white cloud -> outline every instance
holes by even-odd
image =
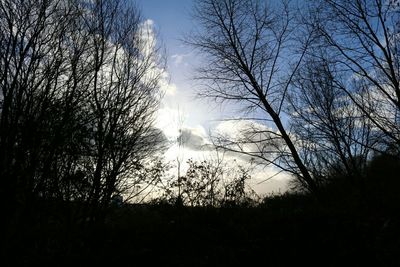
[[[179,121],[181,116],[179,110],[168,107],[164,107],[159,109],[157,114],[156,121],[156,127],[162,130],[166,136],[169,140],[176,140],[179,135],[180,122]]]
[[[183,63],[184,59],[189,56],[191,55],[189,54],[175,54],[171,56],[171,58],[173,61],[175,65],[181,65],[179,64]]]
[[[201,160],[210,159],[216,151],[211,150],[211,143],[208,137],[206,129],[200,124],[188,126],[184,123],[190,119],[192,124],[194,116],[202,119],[210,118],[210,113],[204,112],[204,106],[187,105],[187,99],[183,97],[184,92],[180,92],[175,84],[170,82],[170,75],[165,69],[157,68],[154,71],[161,77],[160,84],[160,89],[168,96],[174,96],[166,99],[174,101],[171,104],[164,99],[163,106],[158,112],[156,119],[156,127],[163,131],[164,134],[170,143],[170,147],[165,154],[166,160],[173,161],[180,160],[181,164],[181,172],[184,173],[188,167],[186,163],[188,159]],[[289,176],[284,173],[274,176],[278,171],[271,167],[258,166],[254,171],[253,179],[249,181],[250,186],[258,193],[262,194],[281,191],[285,191],[287,181]],[[248,120],[250,121],[228,121],[220,123],[215,129],[215,131],[229,137],[237,137],[251,127],[266,130],[271,130],[264,125]],[[151,20],[146,20],[143,24],[144,32],[142,39],[150,43],[148,52],[156,48],[155,41],[154,22]],[[249,164],[249,158],[237,153],[225,153],[225,160],[230,164],[234,162],[244,165]],[[175,65],[180,65],[185,64],[185,59],[190,54],[175,54],[170,57]],[[175,106],[180,104],[187,107],[185,112],[181,113]],[[178,138],[182,138],[182,145],[178,146]],[[275,177],[265,182],[259,183],[272,176]]]
[[[195,151],[206,151],[212,149],[212,145],[211,144],[206,137],[204,128],[200,126],[199,126],[195,128],[184,128],[180,129],[180,133],[178,139],[181,145]]]
[[[173,83],[167,83],[169,84],[161,85],[161,90],[167,94],[168,95],[175,95],[177,90],[177,88],[175,84]]]
[[[152,56],[156,48],[156,35],[154,29],[154,21],[150,19],[147,19],[141,24],[139,32],[139,36],[143,46],[142,51],[145,55],[146,57],[151,55]]]
[[[241,154],[241,157],[251,159],[251,156],[255,157],[256,161],[260,161],[265,163],[265,161],[256,159],[259,157],[267,158],[269,157],[273,158],[275,153],[284,149],[283,143],[279,133],[266,125],[257,122],[252,120],[242,120],[234,121],[233,120],[221,122],[216,128],[216,137],[220,145],[224,146],[236,151],[247,153],[248,155]]]
[[[175,95],[177,91],[177,86],[173,83],[170,82],[170,76],[168,72],[163,68],[159,66],[160,56],[157,50],[157,45],[155,29],[155,24],[153,20],[147,18],[141,25],[139,33],[140,40],[142,41],[142,46],[141,50],[147,59],[149,56],[153,62],[153,66],[152,70],[148,74],[149,77],[159,77],[159,86],[161,91],[168,95]]]
[[[198,160],[200,161],[209,159],[215,156],[215,150],[210,149],[210,142],[207,136],[206,131],[201,125],[191,127],[179,125],[179,110],[165,107],[160,110],[157,122],[158,127],[163,131],[170,141],[171,145],[165,155],[166,159],[173,162],[179,159],[181,163],[181,173],[185,173],[188,167],[187,162],[188,159]],[[255,167],[252,175],[252,179],[248,181],[248,184],[257,194],[262,195],[273,193],[284,193],[287,189],[287,184],[291,176],[283,172],[278,174],[279,170],[271,166],[260,165]],[[232,153],[226,152],[223,157],[226,163],[233,166],[238,164],[244,166],[250,165],[249,158],[237,153]],[[222,129],[232,134],[240,132],[238,125],[248,126],[248,122],[244,123],[232,123],[224,122],[216,127],[220,130]],[[183,142],[181,146],[178,145],[178,138],[182,138]]]
[[[225,136],[229,138],[235,138],[235,139],[239,138],[244,135],[248,135],[248,133],[253,132],[257,132],[261,135],[264,135],[268,132],[272,130],[271,128],[265,125],[255,122],[257,121],[249,120],[227,120],[229,121],[224,121],[218,124],[216,128],[216,132]]]
[[[259,164],[253,170],[252,180],[248,181],[249,185],[257,194],[262,195],[273,193],[282,193],[288,190],[287,182],[293,178],[290,174],[281,171],[272,165],[267,165],[266,161],[256,158],[255,156],[260,155],[264,157],[270,157],[276,149],[264,140],[276,135],[276,131],[265,125],[252,120],[239,120],[237,121],[225,121],[218,124],[215,130],[218,136],[234,141],[242,142],[241,149],[247,152],[252,152],[253,157],[239,153],[229,152],[225,154],[228,160],[236,160],[239,164],[244,165],[249,164],[251,159],[255,159],[255,163]],[[236,147],[234,148],[240,150]]]
[[[159,84],[160,85],[160,89],[167,95],[172,96],[176,94],[177,92],[177,88],[176,84],[170,82],[169,73],[165,70],[159,70],[162,71]]]

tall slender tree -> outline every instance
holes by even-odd
[[[213,0],[197,1],[194,12],[194,16],[197,20],[200,29],[194,37],[188,37],[187,42],[195,47],[204,54],[205,62],[204,66],[200,68],[198,78],[204,82],[204,87],[200,94],[202,96],[235,103],[248,113],[253,113],[265,127],[250,127],[245,130],[245,136],[254,138],[228,140],[223,137],[219,139],[220,145],[229,150],[249,155],[258,159],[267,164],[272,164],[282,169],[293,173],[302,184],[312,192],[317,192],[317,185],[302,159],[289,130],[286,126],[284,112],[282,108],[287,98],[287,91],[294,74],[303,59],[310,38],[305,35],[306,43],[303,47],[296,47],[296,32],[301,32],[301,28],[297,28],[289,3],[285,2],[270,4],[265,1]]]

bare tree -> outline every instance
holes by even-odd
[[[253,189],[248,185],[247,181],[253,177],[251,177],[254,166],[251,165],[247,166],[237,165],[226,169],[226,174],[227,178],[223,186],[224,187],[223,192],[224,194],[222,202],[224,206],[225,205],[231,206],[232,205],[236,206],[241,205],[249,205],[257,203],[259,201],[259,197]]]
[[[194,13],[201,30],[192,37],[187,38],[187,42],[197,48],[204,54],[205,66],[199,70],[199,79],[205,82],[203,89],[200,95],[222,101],[227,101],[235,103],[248,114],[254,114],[258,122],[266,127],[262,128],[258,127],[249,128],[245,131],[247,136],[258,136],[258,139],[236,140],[228,140],[223,137],[219,140],[224,148],[254,157],[267,164],[272,164],[295,175],[304,186],[313,192],[317,192],[317,185],[302,159],[289,131],[285,125],[284,113],[282,108],[287,96],[287,91],[294,73],[302,60],[310,38],[306,36],[306,46],[297,47],[296,33],[301,32],[301,27],[296,28],[295,20],[287,2],[277,3],[273,6],[263,1],[213,0],[197,1]],[[252,144],[249,150],[246,144]]]
[[[188,165],[185,175],[182,175],[179,180],[175,176],[170,179],[168,185],[163,187],[163,195],[160,197],[167,200],[174,200],[181,195],[183,205],[192,206],[206,206],[215,207],[223,205],[233,206],[258,202],[258,196],[247,183],[251,176],[254,166],[250,164],[241,165],[234,161],[228,160],[216,150],[216,154],[203,160],[198,160],[190,159],[187,161]]]
[[[2,188],[2,197],[11,202],[29,204],[34,198],[68,200],[81,200],[106,206],[114,193],[126,188],[126,177],[138,174],[137,170],[160,148],[163,141],[162,133],[153,127],[154,115],[162,95],[159,90],[159,81],[163,65],[152,29],[142,19],[137,8],[127,1],[98,0],[94,1],[53,0],[47,1],[0,1],[0,84],[1,88],[0,103],[0,178],[4,184]]]
[[[346,78],[334,81],[336,87],[341,88],[358,108],[368,119],[373,126],[382,133],[382,142],[386,142],[386,148],[392,144],[398,147],[400,139],[399,114],[400,108],[400,92],[399,29],[400,24],[399,1],[378,0],[368,1],[361,0],[351,1],[337,1],[325,0],[311,3],[311,17],[309,21],[313,28],[320,38],[318,46],[328,51],[325,55],[329,61],[333,62]]]
[[[55,111],[60,96],[59,85],[63,82],[61,77],[65,71],[66,65],[63,59],[65,55],[63,50],[62,41],[71,28],[69,28],[72,16],[65,16],[74,12],[68,2],[60,1],[1,1],[0,6],[0,84],[1,88],[0,105],[1,116],[0,123],[0,178],[3,184],[1,195],[6,199],[5,203],[10,207],[17,203],[29,203],[29,197],[34,190],[43,152],[52,136],[50,132],[55,118],[48,115]]]
[[[186,141],[183,135],[182,136],[182,131],[184,122],[184,118],[183,114],[180,113],[179,107],[178,106],[177,124],[179,135],[176,140],[177,144],[177,149],[178,149],[176,158],[177,168],[177,179],[178,193],[176,201],[176,205],[178,206],[183,204],[181,185],[182,185],[182,178],[183,178],[181,174],[182,163],[184,158],[184,151],[185,147],[184,146]]]
[[[339,80],[339,74],[333,63],[312,57],[307,59],[297,72],[293,81],[293,86],[288,98],[291,123],[297,138],[297,142],[301,148],[301,155],[309,170],[320,179],[319,183],[324,183],[331,176],[340,176],[347,177],[353,180],[360,178],[373,151],[378,140],[373,134],[372,127],[365,115],[359,111],[344,91],[339,88],[335,87],[335,80]]]
[[[130,169],[140,167],[140,162],[157,151],[161,133],[153,128],[153,115],[157,108],[160,95],[158,89],[158,83],[160,72],[156,71],[158,58],[155,42],[149,35],[151,30],[141,23],[140,16],[134,7],[123,1],[96,1],[89,7],[88,24],[88,31],[97,33],[90,36],[91,48],[89,55],[93,60],[93,69],[90,75],[90,90],[91,94],[88,100],[88,109],[93,119],[91,123],[93,134],[92,160],[95,167],[92,174],[93,187],[90,197],[94,203],[102,202],[108,203],[112,194],[116,188],[118,177]]]

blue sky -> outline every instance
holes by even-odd
[[[193,2],[190,0],[166,0],[162,1],[158,0],[137,0],[137,3],[145,18],[151,19],[155,22],[156,26],[159,31],[161,39],[165,42],[168,47],[169,53],[174,54],[181,52],[181,44],[178,39],[182,37],[182,34],[192,30],[193,25],[189,15]]]
[[[176,83],[183,83],[189,78],[190,74],[187,68],[182,68],[181,64],[175,64],[179,55],[181,59],[178,63],[182,63],[185,58],[186,62],[190,53],[190,48],[186,47],[182,42],[183,35],[190,32],[193,27],[193,23],[189,15],[193,2],[190,0],[166,0],[162,1],[158,0],[137,0],[138,5],[142,12],[145,19],[151,19],[154,23],[158,39],[165,47],[168,58],[168,71],[171,75],[171,82]]]
[[[197,134],[208,135],[209,131],[223,116],[224,107],[217,105],[214,103],[209,103],[205,100],[195,99],[196,91],[196,86],[193,81],[194,69],[198,63],[199,56],[189,47],[182,42],[185,35],[189,34],[195,26],[190,14],[194,3],[192,0],[136,0],[138,6],[141,10],[144,18],[153,21],[158,41],[165,49],[167,61],[167,68],[168,78],[170,85],[174,90],[173,94],[167,93],[163,100],[161,112],[163,113],[161,121],[165,125],[160,125],[170,137],[175,138],[171,132],[177,132],[170,128],[184,127],[194,129]],[[179,125],[178,117],[184,117],[183,125]]]
[[[193,149],[196,147],[209,142],[208,134],[211,130],[225,128],[229,132],[235,131],[232,124],[221,122],[220,119],[231,117],[235,114],[231,107],[218,105],[214,103],[209,103],[205,100],[195,99],[196,89],[196,84],[192,79],[194,75],[194,69],[199,63],[200,55],[196,55],[191,48],[183,44],[182,40],[185,34],[189,34],[196,27],[190,15],[194,2],[193,0],[135,0],[145,20],[150,20],[157,34],[157,40],[165,49],[167,61],[167,66],[166,74],[169,81],[168,89],[164,89],[165,93],[156,124],[173,143],[179,135],[179,129],[190,138],[183,150],[176,145],[172,145],[166,154],[167,160],[174,160],[178,157],[182,158],[184,163],[189,158],[202,160],[210,156],[210,152]],[[261,193],[284,190],[287,178],[282,176],[278,177],[260,185],[256,184],[261,180],[276,173],[276,170],[264,169],[259,171],[254,180],[255,190]],[[231,160],[235,157],[230,156]]]

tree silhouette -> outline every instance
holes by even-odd
[[[84,201],[99,208],[107,206],[114,192],[120,192],[123,180],[135,170],[144,167],[141,163],[153,156],[163,143],[162,133],[153,127],[154,115],[162,95],[159,90],[159,81],[162,74],[162,61],[151,27],[143,21],[137,8],[127,1],[115,1],[103,0],[87,2],[83,1],[7,1],[0,2],[0,84],[1,88],[0,153],[0,178],[4,185],[0,192],[11,212],[17,206],[32,206],[36,198],[69,201]]]
[[[343,176],[353,180],[361,178],[367,163],[377,146],[379,136],[374,136],[372,126],[365,115],[359,111],[345,92],[335,86],[335,80],[339,79],[340,74],[334,63],[312,58],[306,60],[297,72],[293,81],[293,87],[288,97],[290,118],[293,129],[297,136],[297,141],[301,149],[301,155],[307,166],[314,175],[319,178],[319,183],[324,183],[328,176]]]
[[[200,95],[222,101],[227,101],[238,104],[249,114],[255,114],[257,121],[268,127],[250,127],[244,130],[246,136],[256,138],[228,139],[221,135],[218,139],[219,145],[225,149],[255,157],[267,165],[271,164],[294,174],[304,186],[313,192],[317,192],[317,185],[302,159],[290,133],[284,122],[283,106],[287,97],[287,91],[294,74],[301,62],[306,51],[307,45],[297,50],[291,49],[297,44],[293,33],[296,26],[289,4],[282,2],[276,7],[260,1],[241,1],[229,0],[223,1],[208,0],[197,2],[194,13],[201,30],[193,37],[188,37],[187,42],[205,54],[207,60],[203,67],[199,69],[198,79],[205,82]],[[247,149],[245,145],[251,145],[251,149]],[[305,36],[306,40],[310,41],[309,37]],[[294,66],[292,70],[288,66]]]
[[[327,0],[312,4],[308,24],[314,29],[319,39],[315,46],[324,48],[327,52],[324,56],[330,63],[335,64],[337,69],[346,79],[333,80],[334,86],[344,91],[358,109],[381,134],[382,152],[393,143],[399,144],[399,111],[400,107],[399,66],[399,21],[398,2],[381,0],[368,2],[369,1],[333,1]]]

